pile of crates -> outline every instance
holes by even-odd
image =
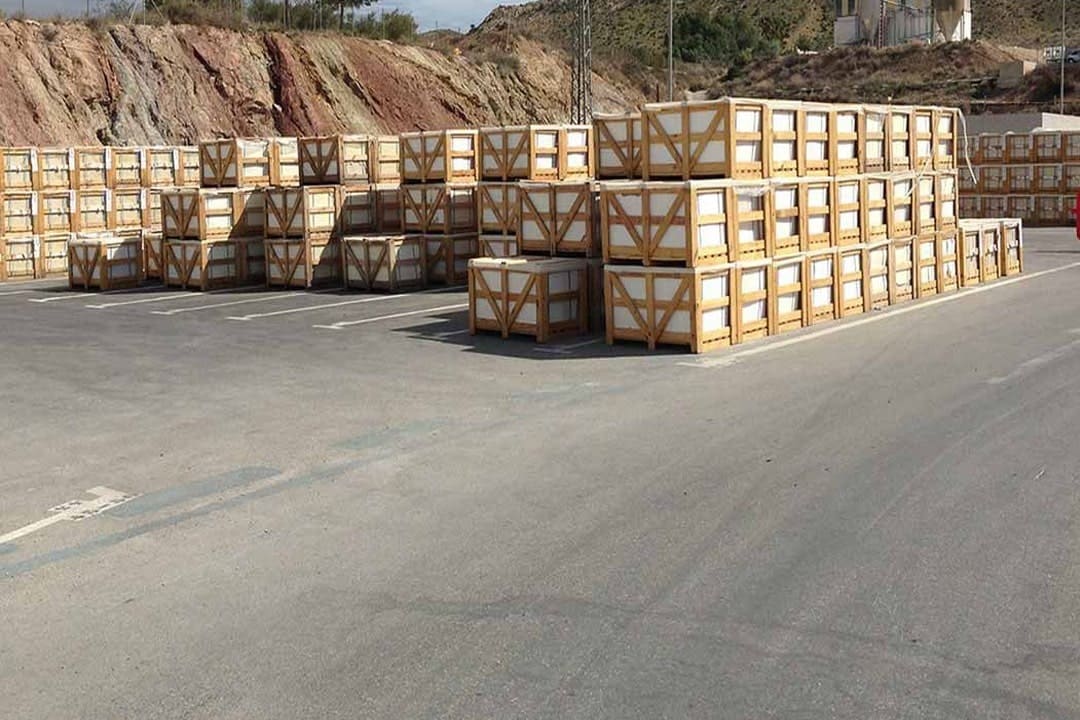
[[[199,185],[199,164],[197,147],[99,147],[67,148],[0,147],[0,280],[31,279],[67,275],[69,248],[73,240],[81,239],[115,245],[122,239],[126,255],[133,244],[153,243],[160,232],[160,194],[164,188]]]
[[[981,218],[1008,216],[1019,218],[1028,224],[1048,226],[1066,226],[1075,223],[1076,198],[1080,193],[1080,131],[1039,131],[1032,132],[983,134],[968,137],[966,152],[971,168],[962,163],[959,179],[960,212],[964,217]]]

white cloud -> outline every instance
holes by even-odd
[[[397,9],[413,13],[424,30],[436,27],[448,27],[466,31],[471,24],[478,24],[498,5],[521,4],[529,0],[381,0],[373,8]],[[61,13],[78,16],[86,11],[86,0],[0,0],[0,10],[9,15],[19,12],[25,3],[26,14],[41,17]],[[97,7],[100,0],[91,0],[92,7]]]

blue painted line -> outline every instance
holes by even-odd
[[[281,470],[265,467],[247,467],[195,482],[168,488],[143,495],[109,510],[105,514],[121,518],[130,518],[157,511],[188,501],[250,485],[257,482],[275,477],[281,474]]]
[[[0,544],[0,555],[7,554],[14,552],[18,547],[13,543],[6,543],[4,544]]]
[[[334,448],[358,451],[363,451],[384,445],[391,441],[401,438],[433,432],[449,424],[447,419],[438,418],[426,420],[416,421],[402,425],[375,430],[335,444]]]

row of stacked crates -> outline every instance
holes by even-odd
[[[1069,226],[1075,223],[1075,210],[1080,189],[1080,130],[1037,130],[1029,132],[985,133],[967,137],[966,157],[971,167],[963,167],[959,179],[961,213],[966,217],[997,217],[1007,215],[1023,219],[1026,224],[1048,226]]]

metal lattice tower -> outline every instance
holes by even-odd
[[[571,122],[577,124],[591,123],[592,115],[592,43],[591,4],[590,0],[579,0],[574,40],[574,60],[572,78]]]

